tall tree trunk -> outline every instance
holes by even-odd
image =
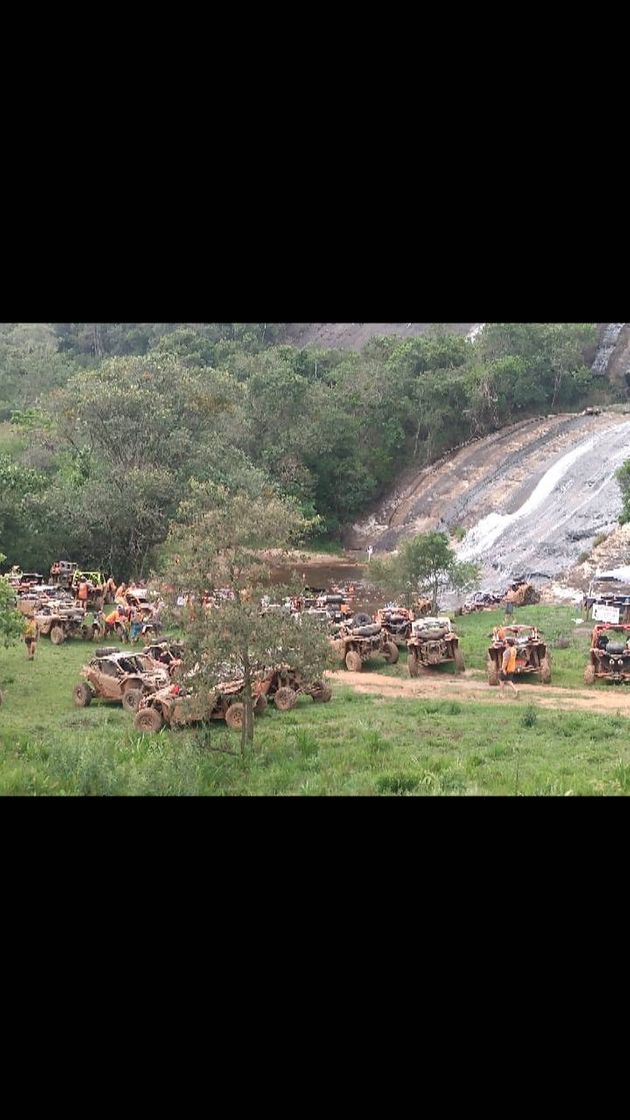
[[[254,720],[252,690],[251,685],[251,670],[248,656],[245,653],[243,661],[244,673],[243,704],[244,708],[241,741],[241,752],[244,756],[247,746],[253,747],[254,731],[253,721]]]

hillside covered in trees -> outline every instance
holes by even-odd
[[[0,324],[0,548],[10,562],[45,571],[53,558],[67,557],[127,576],[148,574],[191,479],[245,489],[252,480],[294,500],[306,516],[317,519],[316,535],[338,538],[343,527],[367,508],[410,462],[423,466],[462,442],[528,416],[616,400],[626,390],[592,377],[586,358],[596,344],[596,324],[489,324],[474,341],[439,325],[414,338],[374,337],[360,351],[293,345],[303,324]]]

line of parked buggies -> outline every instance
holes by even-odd
[[[86,707],[95,699],[120,702],[125,709],[134,714],[134,727],[141,732],[158,731],[163,725],[178,726],[220,718],[232,729],[241,729],[244,714],[242,677],[227,676],[210,691],[191,690],[185,683],[173,680],[173,675],[182,663],[184,648],[180,640],[164,638],[144,648],[141,653],[124,651],[114,647],[97,648],[94,658],[80,670],[82,679],[74,688],[73,697],[76,707]],[[299,671],[287,665],[280,665],[258,672],[254,686],[254,711],[258,716],[271,701],[279,711],[287,711],[294,707],[300,695],[309,695],[316,702],[329,702],[333,691],[323,681],[307,682]]]
[[[193,689],[172,677],[183,661],[184,647],[179,639],[164,638],[144,647],[142,652],[123,651],[116,647],[100,647],[81,671],[82,680],[73,689],[74,704],[85,708],[96,698],[121,702],[123,707],[134,715],[134,727],[141,732],[159,731],[162,726],[179,726],[222,718],[230,729],[240,729],[243,721],[243,679],[230,674],[208,693]],[[332,625],[336,632],[329,637],[333,650],[352,672],[361,669],[363,661],[379,651],[391,665],[398,661],[400,646],[407,645],[409,674],[413,677],[438,664],[452,662],[456,673],[465,670],[458,638],[447,616],[413,618],[412,612],[393,607],[380,609],[373,619],[363,613]],[[526,625],[505,625],[494,628],[487,656],[488,683],[496,686],[508,637],[513,639],[516,650],[516,675],[536,674],[543,684],[551,680],[550,653],[538,627]],[[315,702],[329,702],[333,690],[323,681],[308,682],[296,668],[283,664],[258,671],[254,685],[254,714],[260,714],[271,701],[280,712],[294,708],[300,695],[310,695]],[[589,684],[600,678],[617,682],[630,680],[630,625],[603,625],[594,627],[584,680]]]

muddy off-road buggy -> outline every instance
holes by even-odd
[[[134,729],[144,732],[157,732],[166,723],[170,728],[222,718],[232,730],[241,730],[244,716],[244,705],[242,701],[243,679],[239,678],[221,683],[217,688],[205,693],[193,692],[182,685],[171,683],[153,694],[142,699],[134,720]],[[254,713],[258,714],[267,705],[254,703]]]
[[[592,634],[589,661],[584,671],[584,684],[591,684],[600,679],[618,683],[630,681],[630,625],[618,624],[603,624],[595,626]]]
[[[516,656],[515,675],[538,674],[542,683],[549,683],[551,679],[550,655],[546,644],[542,639],[538,628],[526,625],[509,625],[496,628],[493,634],[493,641],[488,650],[487,665],[488,683],[493,686],[499,684],[499,673],[501,669],[503,654],[507,646],[506,637],[515,638]]]
[[[68,590],[72,588],[74,574],[77,569],[77,563],[60,560],[53,563],[50,569],[49,578],[50,584],[61,587]]]
[[[399,658],[398,646],[392,641],[387,632],[380,624],[370,622],[360,625],[356,625],[357,618],[353,622],[339,626],[334,636],[329,639],[334,655],[351,671],[361,671],[363,662],[375,654],[382,654],[389,664],[395,664]]]
[[[37,624],[40,635],[49,636],[52,643],[56,645],[62,644],[69,637],[78,636],[85,640],[91,640],[92,636],[91,627],[86,625],[84,612],[79,608],[57,604],[40,604],[32,615]]]
[[[412,624],[415,616],[413,612],[405,608],[394,606],[388,606],[378,610],[374,616],[374,621],[382,626],[387,632],[391,640],[400,648],[404,648],[412,633]]]
[[[268,701],[272,700],[277,708],[281,711],[291,710],[297,703],[300,695],[310,695],[315,702],[329,702],[332,697],[332,689],[322,681],[318,681],[308,684],[298,671],[287,666],[283,665],[264,672],[262,679],[257,682],[255,687],[257,696],[256,711],[264,710]]]
[[[95,697],[113,701],[120,701],[125,709],[136,712],[142,698],[170,684],[168,670],[143,654],[128,654],[110,647],[105,647],[87,664],[82,667],[80,674],[85,680],[75,686],[73,692],[74,704],[79,707],[88,706]]]
[[[412,634],[407,642],[408,658],[408,669],[410,677],[418,677],[421,671],[445,663],[452,663],[456,672],[463,672],[465,667],[463,656],[459,648],[459,638],[452,628],[450,618],[443,616],[427,616],[412,622]]]
[[[159,664],[165,666],[170,675],[181,665],[184,655],[184,646],[182,642],[176,639],[166,637],[159,641],[155,641],[143,648],[143,654],[150,657]]]

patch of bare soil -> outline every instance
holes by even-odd
[[[431,699],[504,704],[530,702],[546,708],[575,711],[580,710],[609,714],[619,711],[630,716],[630,689],[614,686],[595,686],[591,689],[560,688],[531,682],[520,683],[518,698],[507,687],[503,694],[498,686],[490,686],[480,672],[471,669],[454,678],[427,672],[418,679],[396,678],[373,672],[353,672],[341,670],[326,674],[332,681],[349,686],[359,692],[389,699],[397,697]]]

